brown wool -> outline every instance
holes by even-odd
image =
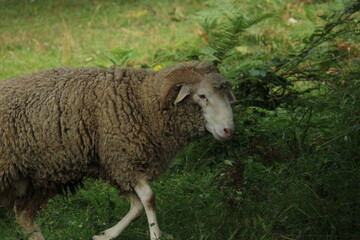
[[[143,69],[95,68],[59,68],[43,71],[28,75],[5,80],[0,83],[0,198],[6,208],[13,208],[15,204],[18,209],[28,208],[32,215],[51,197],[58,194],[74,193],[85,177],[102,178],[118,188],[123,195],[133,192],[133,187],[139,179],[154,180],[164,171],[175,154],[179,151],[191,140],[204,134],[204,123],[199,106],[191,104],[189,98],[176,105],[170,104],[176,97],[176,86],[168,76],[173,71],[178,74],[188,70],[201,76],[211,72],[218,72],[217,68],[205,63],[184,63],[155,72]]]

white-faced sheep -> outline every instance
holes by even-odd
[[[131,208],[125,217],[113,227],[92,238],[95,240],[107,240],[115,238],[135,219],[145,211],[148,221],[151,239],[158,239],[161,235],[156,218],[154,204],[155,199],[149,184],[163,172],[173,157],[191,141],[203,135],[206,129],[218,140],[228,139],[232,134],[234,129],[232,109],[230,105],[235,99],[228,82],[219,74],[219,70],[209,63],[184,63],[155,72],[143,69],[63,68],[48,70],[6,80],[0,83],[0,198],[7,209],[14,209],[17,221],[32,240],[45,239],[34,221],[35,212],[50,198],[65,191],[75,192],[77,187],[85,177],[102,178],[114,186],[131,201]]]

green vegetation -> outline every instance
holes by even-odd
[[[359,31],[360,2],[348,0],[309,0],[303,1],[285,0],[267,1],[263,0],[223,1],[125,1],[96,0],[62,1],[19,1],[1,0],[0,5],[0,80],[61,65],[84,66],[123,66],[161,68],[180,61],[207,60],[217,64],[225,76],[234,83],[234,91],[238,99],[234,107],[237,130],[232,140],[222,143],[208,136],[185,149],[173,162],[168,172],[153,184],[158,204],[159,225],[167,234],[166,239],[234,239],[360,239],[360,66]],[[87,180],[78,194],[65,200],[61,197],[50,200],[48,209],[39,212],[38,221],[48,239],[88,239],[93,235],[115,224],[128,211],[129,203],[118,199],[116,190],[103,182]],[[0,208],[0,239],[14,240],[23,238],[12,214]],[[127,228],[119,239],[145,239],[147,235],[145,215]]]

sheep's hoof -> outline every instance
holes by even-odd
[[[36,232],[32,234],[29,238],[29,240],[45,240],[45,239],[41,233],[42,232]]]
[[[105,232],[101,232],[100,235],[96,235],[92,237],[92,240],[113,240],[114,238],[110,236],[107,236]]]

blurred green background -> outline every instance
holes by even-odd
[[[360,239],[360,96],[359,1],[343,0],[304,0],[180,1],[154,0],[142,1],[80,0],[74,1],[18,0],[0,0],[0,80],[49,68],[64,66],[109,66],[148,68],[155,70],[183,61],[204,60],[213,62],[232,83],[238,100],[234,107],[236,130],[235,137],[224,143],[216,142],[210,135],[192,144],[176,157],[167,173],[152,185],[157,198],[159,225],[166,234],[165,239],[201,239],[206,240],[257,239]],[[37,220],[48,240],[88,239],[119,221],[128,212],[129,202],[118,198],[116,189],[101,181],[86,180],[82,189],[74,196],[53,198],[47,208],[39,212]],[[16,223],[13,215],[0,207],[0,239],[12,240],[25,239]],[[147,220],[144,216],[128,227],[118,239],[146,239],[148,235]]]

